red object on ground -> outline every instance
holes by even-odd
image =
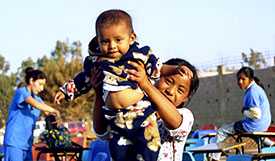
[[[270,132],[275,132],[275,124],[271,124],[268,129],[267,131]],[[271,140],[274,141],[275,141],[275,138],[274,137],[270,137]]]
[[[67,127],[69,132],[72,134],[82,133],[86,131],[85,124],[82,122],[68,122],[68,127]]]
[[[84,137],[74,137],[70,140],[72,140],[72,142],[76,143],[82,146],[84,146]]]
[[[213,124],[205,124],[201,125],[198,129],[203,130],[217,130],[217,126]]]

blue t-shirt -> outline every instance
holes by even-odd
[[[16,147],[21,149],[28,150],[32,147],[33,139],[33,131],[35,127],[35,123],[39,117],[40,115],[40,110],[31,106],[31,105],[26,103],[25,101],[29,96],[33,97],[36,101],[41,102],[43,102],[41,98],[38,96],[33,94],[29,91],[28,91],[27,87],[23,87],[16,89],[16,90],[11,103],[9,107],[9,111],[8,118],[6,124],[6,129],[4,139],[4,145],[6,145]]]
[[[246,110],[253,107],[257,107],[260,108],[261,112],[261,118],[257,119],[253,119],[245,117],[242,121],[243,127],[247,132],[264,131],[266,131],[270,125],[271,121],[271,117],[270,106],[269,102],[264,90],[254,82],[245,92],[244,98],[243,101],[243,110]]]

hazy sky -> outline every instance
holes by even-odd
[[[45,55],[49,55],[54,48],[57,40],[70,41],[80,40],[83,45],[83,55],[87,56],[87,45],[90,39],[95,35],[94,28],[95,19],[102,11],[113,8],[125,9],[132,16],[135,30],[141,45],[150,45],[154,52],[164,60],[174,57],[178,57],[185,58],[197,66],[227,57],[239,57],[241,52],[249,53],[249,47],[259,51],[275,51],[275,0],[182,0],[94,0],[0,0],[0,54],[4,56],[11,65],[11,71],[15,71],[20,65],[21,61],[29,57],[36,59]]]

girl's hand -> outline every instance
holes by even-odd
[[[57,110],[53,108],[52,112],[50,112],[58,118],[60,118],[60,112]]]
[[[188,79],[192,79],[193,77],[193,73],[189,68],[184,65],[180,65],[178,66],[177,67],[177,71],[180,75],[184,76]]]
[[[131,61],[127,62],[132,66],[133,66],[133,69],[126,69],[126,71],[128,75],[128,79],[134,81],[138,83],[138,84],[141,88],[149,81],[144,68],[144,64],[143,63],[138,61],[138,62]]]

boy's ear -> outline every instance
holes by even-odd
[[[135,41],[136,39],[136,35],[133,31],[130,36],[130,42],[131,40],[130,44],[132,45]]]

